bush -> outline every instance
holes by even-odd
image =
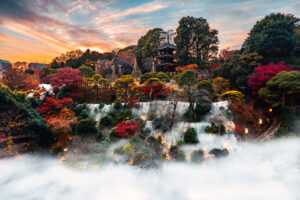
[[[210,81],[206,80],[203,80],[199,82],[197,87],[198,87],[199,90],[206,90],[212,94],[213,92],[214,94],[214,90],[212,85]]]
[[[229,155],[229,153],[227,149],[219,149],[215,148],[213,149],[208,153],[212,155],[213,155],[217,158],[225,157]]]
[[[169,153],[171,156],[173,158],[179,161],[183,161],[185,160],[185,156],[184,152],[180,150],[177,146],[171,146],[169,152]]]
[[[153,78],[158,78],[158,74],[153,72],[150,72],[143,74],[140,79],[140,84],[144,84],[148,79]]]
[[[104,127],[111,127],[112,125],[112,121],[111,117],[107,116],[103,116],[105,117],[101,118],[100,123],[101,126]]]
[[[80,119],[85,119],[89,117],[88,111],[86,110],[82,110],[78,117]]]
[[[184,132],[184,142],[187,144],[195,144],[199,143],[198,136],[195,129],[193,128],[188,128],[190,129],[186,129],[188,130]]]
[[[226,130],[223,124],[218,125],[215,123],[211,123],[211,126],[206,126],[205,128],[205,132],[208,133],[216,133],[214,134],[220,133],[221,135],[225,133],[226,131]]]
[[[211,107],[211,103],[210,101],[203,98],[198,98],[196,101],[196,106],[195,110],[197,117],[198,120],[200,120],[203,116],[209,112],[210,112],[212,105]]]
[[[165,133],[166,132],[168,131],[168,128],[165,124],[163,119],[161,118],[156,118],[155,120],[154,118],[152,125],[153,125],[153,129],[156,130],[160,130]]]
[[[25,93],[18,92],[16,91],[12,91],[7,87],[0,83],[0,129],[2,129],[1,136],[5,137],[8,135],[14,138],[14,137],[23,136],[28,137],[27,143],[30,143],[32,148],[37,147],[49,148],[53,142],[53,137],[52,133],[48,127],[45,120],[33,109],[30,101],[26,98]]]
[[[199,162],[203,160],[204,158],[204,151],[200,149],[201,150],[194,151],[192,152],[191,157],[191,161],[194,162]]]
[[[119,147],[114,150],[114,154],[120,155],[124,155],[125,154],[124,147],[120,146],[122,147]]]
[[[100,111],[101,109],[102,111],[102,108],[106,105],[104,103],[100,103],[98,107]]]
[[[291,128],[293,125],[293,123],[295,119],[295,113],[293,108],[289,106],[285,106],[285,107],[281,109],[280,114],[280,120],[282,124],[280,125],[287,128]]]
[[[96,144],[92,147],[92,151],[96,153],[105,153],[109,148],[111,144],[111,141],[107,139],[102,141],[101,142]]]
[[[96,127],[96,121],[94,119],[90,118],[85,118],[87,119],[83,119],[78,122],[75,127],[75,134],[78,135],[93,135],[97,136],[98,131]]]
[[[170,82],[170,78],[167,74],[163,72],[159,72],[157,75],[157,78],[166,83],[169,82]]]
[[[132,137],[129,142],[133,147],[135,151],[139,150],[143,145],[143,141],[136,135]]]

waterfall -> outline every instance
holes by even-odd
[[[212,149],[213,148],[223,148],[229,146],[236,146],[236,140],[233,134],[230,134],[234,129],[235,126],[233,121],[225,114],[230,112],[227,101],[214,102],[212,105],[211,111],[205,116],[201,122],[194,122],[192,123],[181,121],[176,122],[171,129],[164,133],[160,130],[154,130],[152,125],[153,123],[148,116],[152,114],[159,118],[160,117],[164,118],[167,114],[173,112],[174,106],[172,101],[154,101],[152,102],[142,102],[138,103],[138,108],[133,108],[133,114],[142,118],[145,122],[145,127],[151,130],[151,135],[155,136],[158,134],[164,136],[165,144],[166,148],[172,145],[176,145],[177,141],[182,140],[183,138],[183,132],[189,128],[193,128],[196,130],[200,143],[196,145],[192,145],[184,146],[184,148],[188,153],[195,149],[204,148]],[[102,109],[97,112],[95,112],[99,106],[99,104],[89,104],[88,106],[90,109],[90,115],[99,123],[100,118],[112,109],[112,105],[105,105]],[[226,130],[226,134],[222,136],[215,134],[211,134],[205,133],[205,127],[210,126],[216,119],[224,125]],[[185,111],[189,108],[189,102],[177,102],[176,111],[177,116],[183,115]]]

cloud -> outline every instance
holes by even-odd
[[[296,0],[288,0],[284,1],[276,0],[230,0],[226,1],[220,0],[176,0],[130,1],[130,5],[122,0],[0,0],[0,35],[1,39],[0,48],[2,59],[17,59],[16,55],[23,59],[31,59],[50,62],[50,56],[46,59],[47,52],[53,59],[53,54],[59,54],[79,47],[84,48],[92,47],[100,49],[104,51],[109,51],[115,48],[121,48],[129,45],[136,44],[137,40],[150,29],[154,27],[160,27],[164,29],[172,28],[176,29],[178,20],[184,16],[188,16],[203,17],[207,19],[211,26],[219,31],[220,45],[221,48],[229,46],[233,48],[239,48],[242,43],[255,22],[271,12],[280,12],[291,13],[299,17],[300,3]],[[20,50],[18,53],[13,48]],[[22,53],[28,57],[21,56]],[[29,52],[33,55],[31,58]],[[26,48],[31,50],[25,51]]]

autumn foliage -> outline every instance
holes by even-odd
[[[65,68],[63,68],[59,69],[57,73],[52,74],[48,75],[49,80],[53,88],[59,88],[63,86],[70,88],[75,87],[77,87],[83,84],[84,82],[81,71],[67,67]]]
[[[117,125],[115,131],[116,134],[121,137],[130,137],[137,133],[139,131],[140,123],[136,121],[123,121]]]
[[[277,64],[271,63],[267,65],[261,65],[255,68],[255,73],[249,76],[248,85],[251,88],[252,92],[253,95],[257,95],[259,90],[267,85],[266,84],[266,83],[282,71],[292,71],[294,70],[293,67],[289,67],[283,64],[283,62],[281,62]]]
[[[73,102],[72,98],[64,98],[60,100],[55,98],[49,97],[47,97],[45,102],[43,103],[42,107],[37,109],[38,113],[39,111],[45,119],[49,119],[51,117],[60,113],[64,107],[68,106],[66,105]]]
[[[151,84],[150,84],[143,86],[143,90],[146,94],[150,95],[151,99],[155,99],[160,96],[162,95],[166,95],[166,94],[170,93],[169,87],[168,89],[165,85],[157,83],[153,83]]]
[[[189,64],[191,65],[181,66],[176,67],[176,71],[179,72],[183,72],[187,70],[192,70],[196,72],[199,67],[197,64]]]

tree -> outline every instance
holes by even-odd
[[[167,74],[163,72],[159,72],[157,75],[157,78],[164,82],[165,83],[166,83],[170,82],[170,78],[168,74],[167,76]]]
[[[50,83],[53,86],[51,87],[58,88],[62,87],[71,88],[78,87],[84,83],[81,71],[67,67],[68,68],[62,68],[58,69],[58,72],[53,74],[48,75]]]
[[[178,83],[180,87],[184,87],[184,89],[188,97],[189,103],[190,103],[189,107],[193,114],[193,117],[196,118],[196,114],[194,108],[194,100],[193,95],[194,97],[194,92],[192,88],[190,88],[196,84],[197,84],[197,80],[195,72],[190,70],[187,70],[180,74],[178,78]]]
[[[132,76],[130,75],[125,75],[115,81],[114,87],[116,90],[118,99],[121,101],[125,101],[126,102],[130,99],[131,95],[132,88],[134,85],[134,80]]]
[[[174,40],[177,48],[176,53],[177,60],[179,65],[195,64],[202,65],[208,64],[216,55],[218,51],[218,47],[219,41],[217,35],[218,31],[214,29],[211,29],[206,19],[202,18],[186,17],[182,17],[179,22],[179,27],[175,30],[177,31],[177,35]]]
[[[244,97],[244,96],[240,91],[232,90],[230,91],[228,91],[224,93],[221,95],[224,99],[229,100],[236,102],[240,102],[243,101]]]
[[[218,68],[217,72],[218,76],[220,76],[224,78],[229,79],[233,85],[234,86],[239,88],[242,90],[246,90],[246,89],[248,85],[248,77],[254,70],[257,66],[261,64],[260,61],[264,58],[256,53],[250,53],[248,54],[234,55],[230,57]]]
[[[291,100],[293,100],[295,95],[297,95],[300,91],[300,73],[297,71],[289,71],[291,72],[282,71],[266,83],[266,87],[259,90],[258,95],[262,98],[273,107],[285,106],[287,97]]]
[[[235,54],[237,51],[238,50],[230,50],[229,46],[228,48],[224,49],[221,50],[219,54],[218,60],[220,60],[218,61],[222,63],[224,62],[231,56]]]
[[[206,114],[210,111],[212,106],[210,101],[206,99],[199,97],[201,98],[197,98],[196,102],[196,106],[195,110],[197,117],[198,121],[199,120]]]
[[[52,133],[48,128],[45,120],[41,118],[37,112],[31,106],[31,104],[24,93],[10,90],[8,87],[0,83],[0,134],[2,139],[3,145],[5,141],[12,143],[14,147],[19,145],[20,149],[17,149],[18,152],[26,151],[26,145],[29,150],[33,150],[39,147],[49,148],[53,141]]]
[[[214,93],[214,90],[211,82],[207,80],[203,80],[199,82],[197,86],[198,90],[206,90],[210,93],[212,93],[210,94]]]
[[[43,103],[41,107],[36,110],[41,113],[44,117],[44,118],[48,118],[52,116],[57,115],[61,112],[63,108],[67,107],[67,105],[73,103],[73,102],[72,98],[68,98],[58,99],[51,97],[46,97],[46,101]]]
[[[133,136],[133,135],[138,133],[140,129],[140,123],[136,121],[122,121],[122,122],[118,124],[114,132],[119,136],[122,137],[129,137]]]
[[[244,51],[249,52],[256,52],[261,55],[265,58],[277,59],[288,58],[292,56],[295,50],[297,43],[297,37],[295,32],[296,24],[299,20],[299,19],[289,14],[273,13],[268,15],[261,20],[256,22],[254,26],[251,30],[248,37],[245,41],[243,45]]]
[[[83,119],[78,122],[75,127],[75,134],[78,135],[86,136],[88,135],[97,136],[98,132],[97,128],[96,127],[96,121],[94,119],[90,118],[85,118],[87,119]]]
[[[10,68],[6,70],[4,74],[3,83],[8,86],[11,90],[15,90],[27,92],[29,91],[38,89],[39,84],[39,80],[38,79],[35,75],[31,75],[26,73],[22,71],[17,71],[16,69]]]
[[[198,135],[197,134],[195,129],[194,128],[190,128],[188,129],[184,132],[183,139],[184,137],[184,142],[187,144],[195,144],[199,143]]]
[[[188,64],[190,65],[183,66],[179,66],[175,68],[177,72],[183,72],[187,70],[194,70],[192,71],[197,72],[197,69],[200,67],[196,64]]]
[[[142,65],[142,72],[150,71],[151,69],[151,65],[149,66],[144,66],[148,57],[150,57],[154,58],[157,54],[157,49],[160,45],[160,40],[161,32],[164,31],[160,28],[155,28],[151,30],[150,30],[143,36],[138,40],[137,49],[137,53],[138,63]]]
[[[248,85],[251,90],[253,95],[257,95],[259,90],[267,85],[266,84],[266,83],[279,73],[282,71],[293,71],[293,67],[288,67],[281,62],[277,64],[271,63],[270,63],[267,65],[261,65],[255,68],[255,72],[249,76]]]
[[[216,77],[218,78],[213,79],[213,83],[212,84],[214,91],[218,92],[216,93],[221,93],[226,91],[229,90],[230,86],[230,81],[221,77]]]
[[[92,68],[88,66],[83,65],[78,68],[82,73],[82,75],[86,78],[92,77],[95,73],[93,69]]]
[[[158,82],[151,82],[153,83],[149,83],[142,87],[144,92],[150,96],[150,101],[153,101],[151,100],[161,97],[166,97],[164,96],[171,92],[170,91],[169,89],[165,87],[165,85]],[[151,80],[150,78],[149,80]]]

